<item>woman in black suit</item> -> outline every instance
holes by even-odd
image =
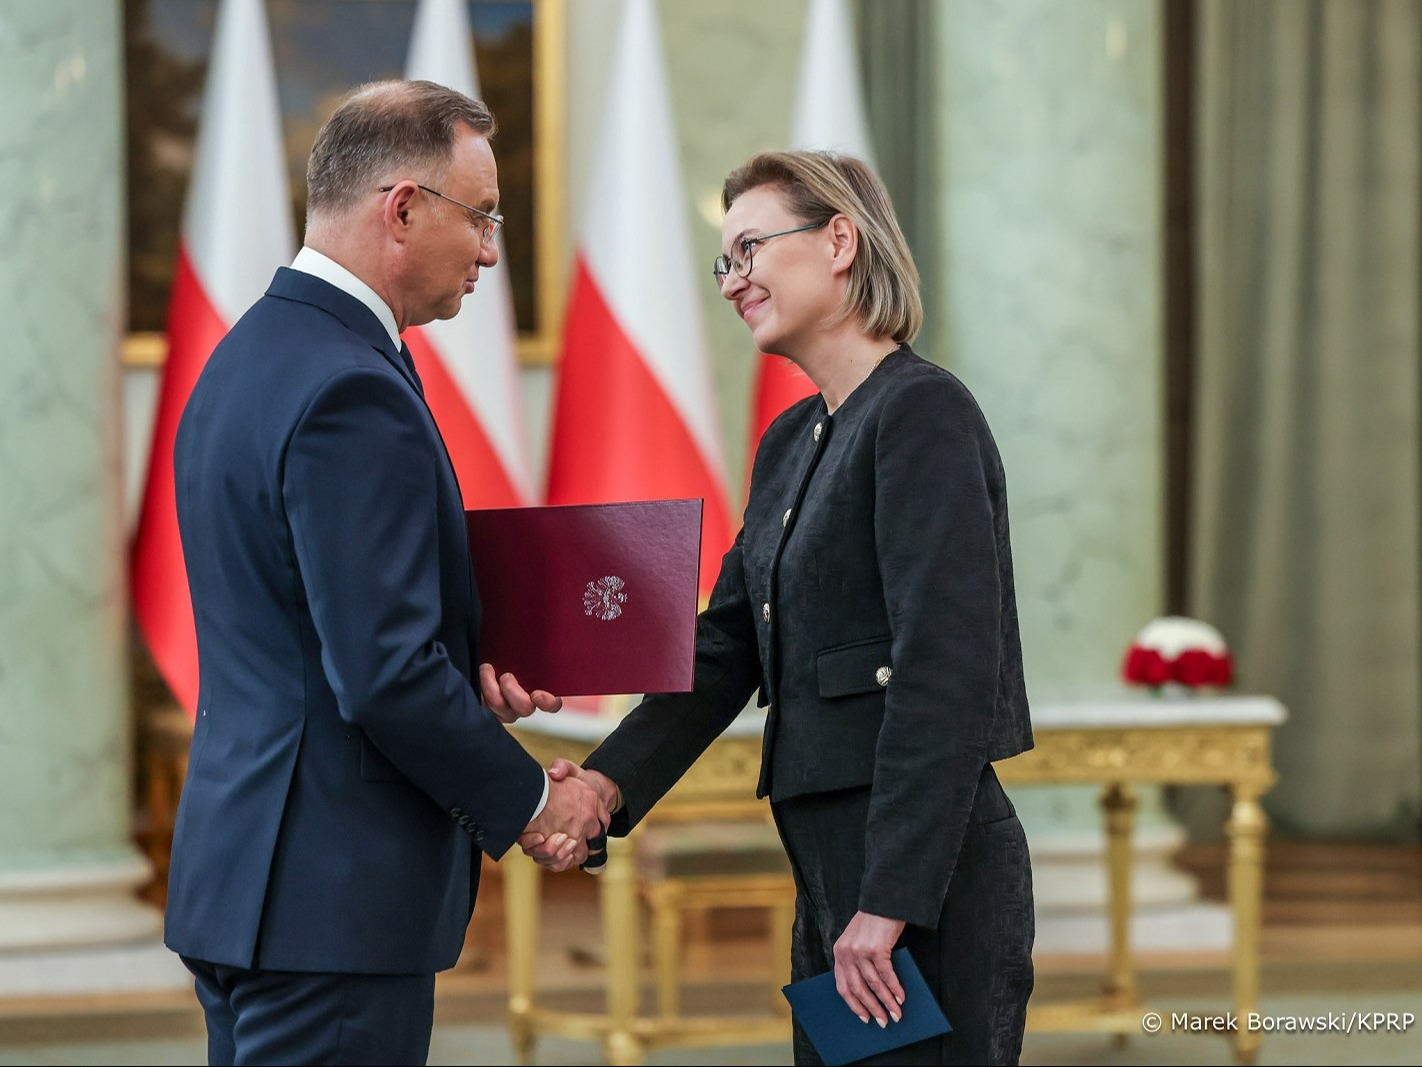
[[[759,350],[790,358],[820,390],[789,409],[768,428],[756,454],[743,528],[725,559],[708,607],[699,618],[694,692],[647,697],[579,770],[555,764],[554,775],[586,773],[616,810],[611,833],[627,833],[759,691],[768,706],[759,794],[769,797],[798,888],[792,967],[796,979],[834,969],[842,998],[866,1024],[894,1025],[903,995],[889,958],[895,946],[908,946],[954,1030],[885,1056],[892,1063],[1014,1063],[1018,1058],[1033,975],[1031,874],[1025,837],[991,764],[1032,747],[1012,575],[1003,468],[984,417],[962,382],[909,349],[922,317],[916,270],[883,185],[865,163],[827,153],[759,154],[731,174],[724,185],[723,253],[713,267],[722,294],[746,323]],[[557,843],[529,839],[526,851],[557,864]],[[820,1062],[797,1025],[796,1063]]]

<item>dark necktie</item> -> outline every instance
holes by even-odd
[[[418,373],[411,353],[407,345],[402,343],[400,347],[400,356],[420,396],[424,396],[422,383]]]

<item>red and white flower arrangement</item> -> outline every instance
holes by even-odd
[[[1127,649],[1121,670],[1123,680],[1129,684],[1150,687],[1157,690],[1168,683],[1175,683],[1189,690],[1226,687],[1233,681],[1233,660],[1222,635],[1210,625],[1195,619],[1173,616],[1155,619],[1139,632]]]

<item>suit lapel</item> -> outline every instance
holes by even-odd
[[[320,278],[282,266],[277,271],[266,295],[309,304],[328,312],[354,333],[368,341],[412,387],[429,414],[431,427],[445,457],[448,475],[454,489],[454,502],[462,509],[462,488],[448,447],[425,397],[422,383],[408,345],[394,346],[388,333],[375,314],[360,300]],[[477,628],[481,609],[471,567],[466,566],[466,578],[472,622],[468,635],[472,669],[477,672]]]
[[[374,313],[361,301],[320,278],[284,267],[278,269],[266,295],[307,303],[326,311],[335,317],[350,330],[369,342],[409,384],[421,400],[430,416],[432,427],[444,453],[449,474],[454,484],[457,498],[462,501],[462,492],[453,462],[433,414],[424,395],[423,386],[408,346],[403,344],[396,350],[389,335]]]
[[[360,300],[324,280],[297,270],[281,267],[277,271],[266,295],[307,303],[328,312],[354,333],[369,342],[423,399],[422,385],[406,346],[402,345],[397,349],[377,316]]]

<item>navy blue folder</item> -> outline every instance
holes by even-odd
[[[841,1065],[946,1033],[952,1030],[907,948],[901,948],[892,953],[891,962],[906,997],[900,1009],[901,1020],[881,1029],[872,1017],[867,1025],[853,1013],[837,992],[833,971],[782,987],[796,1020],[805,1031],[825,1065]]]

